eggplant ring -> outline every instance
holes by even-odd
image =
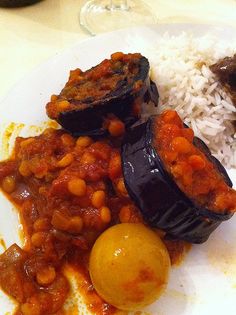
[[[152,144],[153,135],[152,130],[153,116],[146,121],[146,122],[131,129],[125,138],[122,147],[122,163],[124,179],[127,190],[131,198],[139,208],[144,218],[150,225],[165,230],[167,238],[184,240],[193,243],[202,243],[206,241],[210,235],[222,222],[231,218],[233,213],[217,213],[201,207],[196,204],[182,192],[166,170],[158,154]],[[213,157],[204,142],[197,138],[194,138],[194,145],[202,151],[211,162],[215,164],[228,186],[232,187],[232,183],[223,167],[218,160]]]
[[[149,78],[149,72],[150,68],[148,59],[138,54],[129,54],[117,53],[121,56],[115,59],[105,60],[100,64],[84,72],[79,70],[77,77],[84,78],[79,81],[76,79],[75,83],[70,79],[58,97],[56,101],[52,101],[47,104],[47,113],[50,118],[54,119],[66,130],[75,136],[86,135],[96,136],[103,135],[108,131],[103,126],[105,117],[110,114],[114,115],[124,122],[126,127],[130,126],[140,118],[140,114],[134,114],[134,105],[137,104],[147,103],[151,101],[157,106],[159,97],[157,87]],[[120,68],[111,71],[97,76],[95,81],[93,77],[93,72],[103,68],[105,62],[112,65],[116,62],[121,64]],[[91,94],[91,85],[94,90],[99,90],[102,94],[103,84],[109,84],[109,78],[115,81],[115,86],[111,89],[98,97]],[[69,106],[63,110],[57,110],[57,103],[64,100],[68,102]],[[87,89],[86,84],[90,85],[89,92],[83,92]],[[73,90],[78,92],[74,94]]]

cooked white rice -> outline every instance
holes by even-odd
[[[201,138],[209,147],[214,155],[227,167],[236,167],[236,133],[233,123],[236,119],[236,109],[231,100],[229,94],[225,92],[212,72],[210,71],[209,66],[225,56],[232,56],[236,51],[236,43],[231,43],[224,41],[220,41],[209,35],[197,38],[186,33],[176,36],[170,36],[166,34],[159,38],[152,48],[149,47],[145,53],[148,57],[151,64],[151,74],[152,78],[157,84],[160,95],[160,100],[159,111],[168,108],[176,109],[184,121],[193,128],[195,135]]]

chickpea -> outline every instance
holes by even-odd
[[[116,52],[111,55],[111,59],[114,61],[121,60],[123,58],[124,54],[125,53],[120,52]]]
[[[124,179],[123,178],[119,179],[119,180],[117,184],[117,188],[119,193],[124,196],[128,196],[128,194],[124,183]]]
[[[56,272],[54,267],[52,266],[48,266],[42,269],[43,270],[38,271],[36,275],[36,279],[39,285],[48,285],[52,283],[55,280],[56,276]]]
[[[183,185],[187,186],[192,184],[192,174],[193,172],[191,166],[185,163],[179,163],[173,166],[171,171],[174,177],[177,178],[181,178],[183,183]]]
[[[11,176],[6,176],[2,181],[2,189],[7,193],[11,193],[15,190],[16,186],[15,178]]]
[[[51,127],[47,128],[43,131],[44,136],[45,135],[52,135],[55,131],[55,129]]]
[[[81,197],[85,195],[86,195],[87,188],[86,183],[83,179],[77,178],[73,179],[71,179],[68,183],[68,189],[71,194]]]
[[[39,231],[43,231],[47,230],[50,226],[49,220],[46,218],[40,218],[35,221],[33,226],[35,231],[37,232]]]
[[[117,119],[113,119],[115,120],[111,120],[108,127],[108,130],[111,135],[111,136],[116,137],[122,136],[124,134],[125,130],[125,126],[123,122]]]
[[[67,153],[62,159],[58,161],[57,166],[58,167],[62,168],[66,167],[72,163],[74,159],[74,157],[72,153]]]
[[[203,169],[206,165],[206,164],[202,157],[198,155],[191,155],[188,160],[189,162],[189,163],[194,170],[199,170]]]
[[[102,190],[98,190],[93,193],[91,201],[93,206],[96,208],[100,208],[105,205],[105,200],[106,196],[104,191]]]
[[[31,237],[31,241],[32,245],[36,247],[40,247],[44,244],[46,237],[46,233],[44,232],[38,232],[34,233]]]
[[[164,120],[166,124],[172,124],[176,126],[177,128],[177,126],[183,128],[181,127],[182,125],[182,121],[180,117],[178,115],[176,111],[172,110],[166,110],[163,116],[164,116],[163,120]]]
[[[100,213],[101,219],[104,223],[109,223],[111,220],[111,212],[109,208],[107,207],[103,207],[100,209]]]
[[[186,128],[182,130],[182,132],[185,138],[190,142],[192,142],[194,137],[194,133],[192,129],[190,128]]]
[[[69,108],[70,107],[70,103],[68,101],[64,100],[60,101],[57,102],[57,106],[59,110],[59,111],[63,111]]]
[[[75,142],[74,138],[70,135],[65,133],[65,134],[62,135],[61,138],[63,145],[68,146],[73,146]]]
[[[19,168],[19,172],[23,177],[27,177],[31,175],[32,174],[30,169],[29,166],[28,161],[24,160],[23,160],[20,165]]]
[[[80,163],[81,162],[83,164],[94,164],[96,161],[96,159],[94,155],[88,152],[86,152],[82,155]]]
[[[51,102],[55,101],[59,98],[58,97],[57,95],[51,95],[51,99],[50,97]]]
[[[163,120],[165,123],[169,123],[173,122],[176,118],[178,116],[176,112],[172,110],[170,110],[166,111],[163,115]]]
[[[93,142],[93,141],[90,137],[86,136],[81,136],[77,139],[76,144],[76,145],[82,147],[86,147],[90,146]]]
[[[171,145],[173,149],[173,150],[181,154],[185,154],[190,152],[191,148],[191,144],[190,143],[186,138],[182,137],[176,137],[172,140]]]
[[[79,216],[74,216],[72,217],[71,217],[69,221],[69,225],[68,230],[72,233],[80,233],[83,227],[83,221],[81,217]]]
[[[130,221],[131,215],[131,207],[128,205],[124,206],[120,209],[119,215],[119,218],[121,223],[128,223]]]

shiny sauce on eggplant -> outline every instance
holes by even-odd
[[[191,199],[199,205],[216,212],[226,212],[235,211],[236,199],[236,192],[232,188],[228,186],[222,174],[217,170],[215,166],[206,156],[201,150],[194,145],[194,134],[191,128],[186,128],[178,115],[176,111],[167,110],[156,118],[156,123],[154,127],[154,144],[166,168],[173,178],[180,189]]]

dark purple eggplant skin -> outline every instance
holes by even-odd
[[[104,118],[109,114],[113,114],[123,121],[128,128],[139,119],[139,117],[135,117],[132,112],[134,101],[138,98],[142,97],[143,102],[152,101],[157,107],[159,96],[155,83],[150,80],[149,75],[150,66],[149,65],[148,59],[142,56],[140,62],[140,68],[138,74],[134,77],[133,82],[128,84],[126,80],[120,81],[116,89],[108,94],[103,98],[98,100],[88,100],[88,106],[82,110],[81,109],[63,112],[59,114],[58,120],[57,120],[60,125],[74,136],[88,135],[93,136],[98,136],[105,135],[107,131],[102,128]],[[134,87],[135,82],[140,80],[144,83],[138,92],[135,92]],[[75,105],[76,101],[69,100],[71,102]]]
[[[230,219],[232,215],[231,213],[217,213],[201,207],[196,204],[182,192],[166,170],[158,154],[152,144],[153,135],[152,128],[153,120],[155,116],[152,116],[144,123],[131,128],[125,137],[122,146],[122,165],[125,184],[127,190],[131,198],[139,208],[145,220],[150,226],[162,229],[167,233],[165,237],[169,239],[182,240],[197,244],[205,242],[213,231],[224,221]],[[213,157],[204,142],[197,138],[194,138],[194,145],[200,149],[214,164],[222,175],[227,185],[232,187],[232,183],[220,162]]]

